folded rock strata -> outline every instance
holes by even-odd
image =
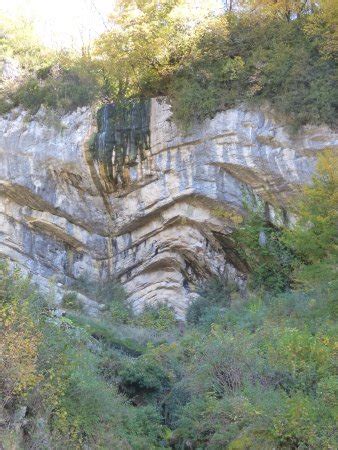
[[[182,318],[189,302],[195,295],[196,284],[210,276],[224,273],[244,289],[246,266],[238,257],[229,237],[236,217],[243,213],[243,196],[249,193],[265,201],[266,212],[272,216],[278,207],[287,214],[288,207],[300,185],[310,181],[314,170],[318,152],[338,146],[338,135],[326,127],[306,127],[293,137],[286,126],[275,121],[270,112],[237,108],[222,112],[186,133],[180,132],[171,119],[170,107],[162,100],[152,99],[149,112],[149,142],[145,140],[141,152],[113,159],[111,174],[107,173],[102,162],[93,158],[90,147],[96,124],[91,108],[82,108],[58,120],[42,109],[31,119],[25,111],[16,110],[0,119],[0,252],[28,272],[41,287],[48,288],[50,278],[55,280],[60,299],[65,288],[82,276],[95,280],[105,280],[116,277],[123,283],[136,310],[140,310],[146,304],[168,301]],[[87,309],[95,313],[94,303],[87,298]]]

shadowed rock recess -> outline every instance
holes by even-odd
[[[98,130],[91,109],[81,108],[55,122],[43,108],[32,119],[23,111],[17,110],[0,119],[0,252],[29,272],[42,289],[47,288],[51,278],[55,280],[57,302],[76,278],[84,277],[102,281],[116,276],[123,283],[136,310],[140,310],[145,304],[167,301],[174,306],[179,317],[183,317],[186,306],[194,296],[197,283],[212,275],[223,274],[244,288],[246,267],[238,257],[229,237],[236,217],[242,213],[243,195],[250,194],[262,199],[267,213],[272,215],[279,208],[286,212],[293,193],[304,183],[309,181],[314,169],[318,152],[338,145],[338,136],[326,127],[306,127],[292,137],[284,125],[275,121],[270,113],[239,108],[219,113],[185,135],[180,132],[171,120],[170,108],[162,99],[149,102],[132,102],[121,105],[106,105],[98,113]],[[95,314],[101,306],[81,294],[81,299],[89,313]]]

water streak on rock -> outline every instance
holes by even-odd
[[[93,159],[104,165],[106,177],[115,188],[124,186],[128,183],[129,177],[128,167],[136,164],[144,159],[146,151],[150,146],[150,133],[149,129],[150,121],[150,102],[145,100],[137,100],[133,99],[118,103],[105,104],[97,113],[98,132],[92,143],[91,148]]]

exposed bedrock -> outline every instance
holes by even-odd
[[[53,277],[60,292],[75,279],[84,276],[97,280],[117,276],[124,285],[135,308],[139,310],[146,304],[165,300],[174,305],[179,316],[183,316],[187,304],[195,295],[195,287],[202,280],[214,274],[225,274],[244,287],[246,267],[237,257],[228,237],[233,227],[232,217],[242,213],[243,194],[252,192],[263,200],[272,215],[277,206],[286,210],[299,186],[311,179],[318,152],[338,145],[338,135],[325,127],[305,127],[295,137],[289,134],[287,128],[273,119],[270,113],[239,108],[221,112],[187,134],[180,133],[170,119],[170,109],[164,101],[152,100],[150,109],[144,108],[149,119],[129,131],[115,129],[109,140],[115,146],[108,149],[109,159],[97,158],[90,149],[96,120],[90,109],[83,108],[56,121],[42,110],[31,120],[23,111],[15,111],[0,120],[0,253],[9,257],[30,273],[41,286],[46,287]],[[141,147],[130,144],[128,136],[135,136]],[[88,300],[91,311],[96,310]],[[105,145],[102,140],[101,153]]]

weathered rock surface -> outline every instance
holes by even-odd
[[[48,286],[49,278],[54,277],[59,293],[75,279],[84,276],[94,279],[106,279],[115,275],[123,282],[136,309],[140,309],[145,303],[166,300],[174,306],[181,317],[194,292],[194,287],[200,279],[219,273],[226,273],[240,284],[244,282],[245,268],[229,246],[227,236],[233,227],[232,216],[241,213],[244,192],[253,192],[266,202],[267,213],[271,205],[285,208],[299,185],[309,181],[313,172],[318,152],[338,145],[338,136],[325,127],[306,127],[293,138],[284,126],[275,122],[268,113],[237,108],[222,112],[185,135],[179,132],[170,119],[170,109],[164,102],[152,100],[150,121],[150,147],[145,156],[123,168],[129,183],[113,187],[106,178],[101,164],[91,160],[87,143],[94,130],[95,120],[90,109],[83,108],[58,120],[42,110],[31,120],[24,111],[15,111],[0,120],[0,254],[8,256],[31,274],[42,287]],[[96,310],[88,298],[89,311]]]

